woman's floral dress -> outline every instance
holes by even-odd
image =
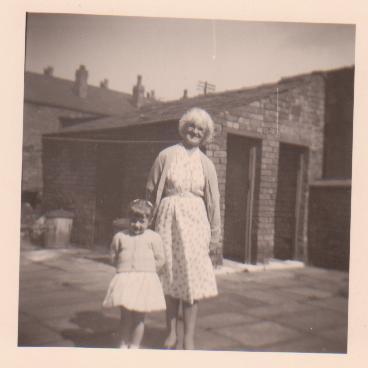
[[[216,296],[218,292],[212,264],[209,254],[209,246],[211,231],[203,198],[205,181],[199,149],[189,153],[182,145],[178,145],[174,158],[168,172],[165,185],[164,197],[161,201],[158,211],[156,223],[156,230],[162,237],[166,259],[165,271],[162,275],[163,290],[165,294],[192,303],[196,300]]]

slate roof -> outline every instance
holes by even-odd
[[[62,108],[104,116],[119,116],[136,111],[137,109],[132,103],[132,97],[130,94],[99,87],[89,85],[86,99],[78,96],[73,92],[74,81],[59,78],[42,74],[31,72],[25,72],[24,89],[24,101],[49,106]]]
[[[73,135],[73,133],[100,131],[123,128],[135,125],[141,125],[155,123],[162,121],[177,120],[191,107],[200,107],[206,110],[211,114],[215,114],[246,105],[252,102],[276,93],[277,89],[279,94],[310,83],[314,76],[319,76],[324,77],[330,73],[349,69],[353,69],[349,67],[325,72],[315,72],[282,79],[278,83],[266,84],[259,86],[197,96],[190,98],[144,105],[138,110],[128,112],[120,117],[108,117],[96,119],[75,125],[72,124],[61,132],[50,135]]]
[[[178,120],[183,114],[186,111],[192,107],[200,107],[206,110],[211,114],[218,113],[248,104],[261,98],[275,94],[278,87],[279,94],[306,83],[305,77],[303,80],[281,81],[278,83],[263,85],[258,87],[227,91],[219,93],[214,93],[206,95],[202,95],[190,98],[171,101],[142,106],[139,110],[125,114],[119,117],[108,117],[87,121],[81,124],[71,124],[62,131],[55,134],[59,135],[70,135],[74,133],[107,130],[128,127],[128,126],[149,124],[161,121]]]

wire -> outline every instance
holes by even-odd
[[[212,59],[215,60],[217,55],[216,44],[216,35],[215,20],[212,20],[212,49],[213,47]]]
[[[276,135],[279,136],[279,89],[277,86],[276,93]]]

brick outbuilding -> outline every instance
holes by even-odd
[[[106,79],[102,81],[99,87],[88,84],[88,70],[82,65],[76,70],[75,81],[60,78],[54,75],[53,67],[46,67],[43,74],[25,71],[24,80],[23,138],[22,192],[23,200],[31,203],[37,193],[42,191],[42,151],[41,138],[42,134],[58,132],[69,126],[109,116],[118,116],[137,111],[137,107],[147,102],[144,92],[144,87],[139,80],[143,94],[138,102],[137,97],[130,94],[111,90]]]
[[[323,179],[331,164],[323,158],[327,155],[334,155],[334,144],[326,145],[326,116],[331,116],[327,102],[330,72],[317,72],[281,80],[277,83],[252,88],[229,91],[173,101],[141,106],[138,112],[131,112],[119,117],[110,117],[89,121],[67,128],[62,133],[43,135],[43,173],[45,208],[50,209],[60,204],[60,198],[73,207],[76,215],[73,231],[74,242],[90,247],[97,245],[107,246],[111,237],[113,220],[121,215],[128,202],[133,199],[144,195],[144,188],[149,169],[160,150],[179,141],[177,129],[179,119],[185,111],[194,106],[206,109],[211,115],[215,123],[215,139],[203,149],[214,163],[218,174],[221,199],[222,233],[223,237],[214,261],[221,264],[222,257],[248,263],[264,262],[271,258],[308,260],[308,201],[311,183]],[[353,84],[353,68],[345,68],[332,72],[348,76]],[[340,158],[348,163],[351,159],[351,151],[347,148]],[[351,137],[341,137],[339,132],[340,145]],[[330,135],[335,130],[331,120]]]

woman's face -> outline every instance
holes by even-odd
[[[200,145],[203,140],[204,137],[206,132],[206,127],[205,123],[195,121],[191,121],[191,122],[186,123],[184,127],[183,128],[183,132],[182,136],[183,138],[183,142],[185,146],[194,147],[196,147]]]

